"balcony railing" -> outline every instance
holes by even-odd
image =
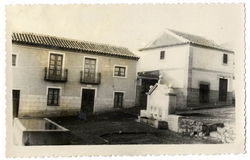
[[[50,73],[48,68],[46,67],[45,66],[45,70],[44,79],[46,81],[61,82],[67,82],[68,74],[68,69],[65,69],[61,71],[61,74],[57,75],[58,74],[54,74],[54,72],[58,72],[54,70],[52,75],[51,73]]]
[[[84,75],[84,72],[82,71],[80,71],[80,83],[87,84],[100,84],[101,82],[101,73],[97,73],[91,76],[90,74]]]

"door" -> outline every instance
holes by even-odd
[[[19,105],[20,94],[20,90],[13,90],[12,92],[13,106],[13,118],[16,117],[18,117]]]
[[[222,102],[226,102],[227,98],[227,92],[228,80],[226,79],[220,79],[219,82],[219,101]]]
[[[199,99],[201,104],[202,103],[208,103],[209,101],[209,85],[205,84],[200,84]]]
[[[93,114],[94,105],[95,91],[94,89],[82,89],[82,95],[81,110],[82,110],[84,114]]]
[[[58,54],[50,54],[49,72],[49,78],[51,79],[60,80],[62,75],[62,62],[63,56]]]
[[[144,107],[141,109],[146,109],[147,101],[147,94],[146,94],[149,90],[151,85],[154,86],[158,81],[159,80],[154,80],[142,79],[141,91],[140,98],[140,105]]]
[[[115,92],[114,99],[114,108],[122,108],[123,103],[123,99],[124,93],[120,92]]]
[[[85,58],[87,59],[85,59],[84,72],[84,80],[87,82],[93,82],[95,81],[95,77],[96,63],[96,59]]]

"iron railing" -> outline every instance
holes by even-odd
[[[45,69],[44,80],[46,81],[61,82],[67,82],[68,78],[68,69],[66,69],[62,70],[60,75],[52,74],[50,74],[49,70],[46,66]],[[56,72],[55,70],[54,72]]]
[[[94,74],[94,76],[92,75],[91,77],[90,74],[84,75],[84,72],[82,71],[80,71],[80,83],[85,84],[100,84],[101,82],[101,73],[99,72]]]

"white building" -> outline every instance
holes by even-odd
[[[171,30],[167,30],[157,37],[150,43],[140,50],[141,53],[138,68],[138,79],[140,79],[140,84],[137,88],[137,93],[138,99],[137,104],[144,105],[145,103],[145,98],[144,93],[148,91],[148,87],[150,85],[157,82],[157,75],[163,75],[164,83],[168,85],[172,85],[177,94],[177,108],[195,107],[211,105],[226,104],[232,103],[232,90],[234,58],[234,52],[221,46],[216,44],[213,42],[202,37]],[[141,90],[145,90],[145,87],[147,91],[139,91]]]

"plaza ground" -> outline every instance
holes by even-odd
[[[209,137],[193,137],[184,135],[180,133],[173,132],[169,130],[159,129],[153,128],[140,123],[136,122],[137,116],[139,113],[139,109],[134,107],[129,109],[122,109],[115,111],[92,116],[88,117],[88,121],[80,120],[77,116],[67,117],[59,117],[49,118],[52,120],[71,131],[71,138],[70,145],[93,145],[116,144],[215,144],[222,143],[221,140],[215,138]],[[234,127],[235,123],[234,116],[235,109],[234,106],[229,106],[225,107],[210,109],[206,109],[192,110],[177,112],[177,114],[188,117],[195,120],[205,123],[209,124],[218,123],[225,123],[225,126],[229,126]]]

